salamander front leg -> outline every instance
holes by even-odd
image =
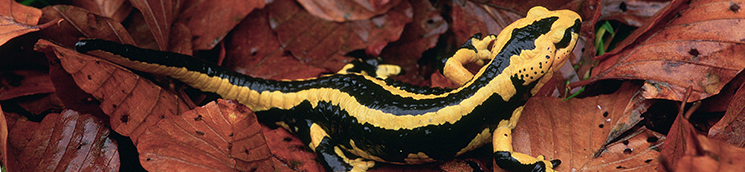
[[[352,159],[347,157],[344,152],[339,146],[337,142],[330,137],[320,126],[316,124],[312,124],[310,128],[311,139],[310,148],[314,150],[318,155],[319,160],[323,163],[327,170],[337,172],[347,171],[358,172],[363,172],[375,165],[375,161],[368,161],[361,158]]]
[[[495,131],[493,136],[494,156],[495,163],[501,168],[508,171],[518,171],[547,172],[554,172],[553,168],[561,163],[559,159],[549,161],[545,160],[544,156],[533,157],[526,154],[514,152],[512,146],[512,137],[511,132],[514,128],[521,114],[523,107],[521,106],[514,111],[510,120],[503,120],[500,122],[498,127]]]
[[[340,74],[357,73],[374,77],[381,79],[385,79],[391,76],[402,75],[405,73],[400,66],[395,65],[391,64],[383,64],[382,58],[373,58],[375,59],[370,59],[363,61],[360,59],[354,60],[346,65],[339,71],[336,73]]]

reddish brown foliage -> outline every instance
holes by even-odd
[[[91,38],[111,40],[143,47],[199,56],[250,76],[271,79],[304,79],[335,72],[352,59],[349,55],[380,56],[386,61],[400,66],[408,73],[395,79],[418,85],[457,87],[437,73],[434,63],[476,33],[495,34],[535,5],[578,11],[584,18],[581,40],[570,63],[535,97],[528,102],[515,134],[515,149],[519,152],[561,159],[560,171],[582,170],[603,171],[617,170],[742,169],[735,161],[742,159],[743,133],[743,75],[736,75],[745,68],[744,43],[742,0],[731,1],[711,0],[659,2],[630,1],[477,1],[434,2],[425,0],[361,1],[348,2],[316,0],[235,1],[175,0],[134,0],[130,1],[75,1],[70,5],[55,5],[37,9],[9,1],[0,2],[0,54],[0,62],[13,62],[0,68],[0,100],[7,123],[0,119],[0,145],[5,165],[10,170],[81,170],[110,171],[119,170],[117,143],[108,138],[110,130],[131,138],[140,154],[139,161],[147,170],[279,170],[323,171],[321,167],[299,139],[283,129],[260,127],[252,113],[241,105],[222,100],[195,109],[181,85],[158,76],[133,72],[90,55],[77,53],[71,48],[78,40]],[[721,114],[702,117],[702,121],[690,120],[702,131],[695,131],[686,120],[678,118],[666,136],[641,125],[661,125],[641,116],[651,107],[674,112],[679,108],[655,103],[669,100],[690,102],[704,99],[700,111]],[[611,19],[641,27],[605,56],[595,57],[592,51],[595,25],[602,19]],[[420,171],[469,170],[476,164],[487,171],[491,170],[489,147],[452,161],[414,166],[379,165],[375,170],[416,170]],[[544,96],[567,95],[563,82],[591,76],[595,78],[572,85],[587,85],[584,98],[565,101]],[[623,81],[619,89],[604,90],[610,79],[639,80],[644,82]],[[35,41],[37,53],[15,53],[9,47],[29,51]],[[48,65],[31,62],[27,59],[49,59]],[[683,96],[688,87],[693,91],[692,97]],[[665,115],[648,113],[647,118],[656,118]],[[580,73],[574,73],[573,64],[578,66]]]

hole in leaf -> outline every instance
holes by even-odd
[[[658,141],[658,138],[656,137],[648,137],[647,140],[648,143],[654,143]]]
[[[626,154],[630,154],[634,151],[631,150],[633,149],[628,148],[624,149],[623,153]]]
[[[201,131],[196,131],[196,134],[201,136],[205,135],[205,133]]]
[[[624,140],[622,143],[625,145],[628,145],[629,143],[629,141],[628,140]]]
[[[694,57],[699,57],[697,56],[701,54],[700,53],[697,49],[693,48],[688,52],[688,53]]]
[[[622,1],[619,5],[619,9],[623,12],[625,12],[629,9],[627,9],[627,5],[623,2]]]
[[[203,116],[201,115],[199,115],[193,119],[196,121],[201,121],[203,118]]]
[[[127,123],[129,119],[129,115],[123,115],[120,117],[120,121],[124,123]]]
[[[734,12],[738,12],[740,8],[740,6],[734,3],[732,3],[729,9],[729,10]]]

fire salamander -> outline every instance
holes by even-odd
[[[189,56],[140,48],[102,40],[82,40],[75,45],[78,52],[92,54],[132,69],[172,77],[203,91],[216,93],[227,99],[236,100],[253,110],[262,123],[281,126],[295,133],[315,152],[329,171],[364,171],[378,162],[398,164],[418,164],[453,158],[492,141],[494,145],[494,156],[497,165],[510,171],[551,171],[560,161],[547,161],[541,156],[535,157],[513,152],[511,144],[511,132],[517,121],[526,99],[538,90],[567,59],[577,42],[581,19],[578,14],[567,10],[550,11],[543,7],[534,7],[527,13],[527,17],[519,20],[506,27],[498,36],[494,35],[483,36],[476,34],[450,57],[444,60],[442,71],[446,77],[462,85],[454,89],[420,87],[355,73],[329,75],[311,79],[275,81],[246,76]],[[469,73],[462,65],[473,62],[485,64],[476,74]]]

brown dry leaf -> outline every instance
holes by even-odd
[[[177,116],[169,116],[150,127],[145,131],[136,145],[140,154],[140,161],[147,170],[154,171],[272,171],[277,169],[288,170],[283,168],[274,161],[262,134],[260,126],[254,114],[246,107],[235,102],[219,99],[219,100],[183,113]]]
[[[100,106],[104,113],[110,116],[111,128],[122,135],[131,137],[134,143],[137,143],[138,136],[148,127],[169,116],[177,115],[189,109],[185,104],[177,95],[162,88],[122,67],[113,64],[107,61],[103,60],[87,55],[78,53],[70,49],[63,48],[48,41],[41,39],[37,44],[37,50],[47,52],[53,52],[60,61],[61,66],[71,75],[79,87],[86,92],[92,95],[101,102]]]
[[[133,8],[131,4],[130,4],[128,0],[79,0],[77,1],[70,1],[71,4],[85,9],[98,15],[111,18],[119,22],[123,21],[129,14]]]
[[[745,51],[745,30],[735,28],[745,27],[745,22],[740,22],[745,16],[745,13],[730,10],[738,4],[745,4],[742,0],[738,2],[722,1],[715,2],[707,1],[694,1],[686,8],[678,13],[672,13],[678,16],[658,29],[643,37],[633,49],[628,47],[616,54],[598,58],[608,57],[593,70],[594,79],[583,83],[587,83],[602,79],[641,79],[647,81],[644,88],[646,98],[655,98],[681,101],[686,87],[693,87],[693,94],[687,101],[696,101],[719,93],[720,89],[745,67],[745,54],[739,52]]]
[[[35,26],[38,22],[41,15],[41,10],[31,7],[25,6],[15,1],[2,1],[0,4],[0,45],[4,45],[8,41],[11,39],[27,33],[39,30],[43,26]],[[51,23],[46,23],[44,27],[48,26]]]
[[[264,9],[268,14],[270,26],[276,34],[281,47],[288,53],[301,62],[317,67],[338,71],[351,59],[343,56],[352,51],[363,49],[368,53],[376,57],[387,43],[397,40],[402,32],[405,24],[411,22],[412,15],[411,6],[408,2],[401,2],[385,14],[366,20],[340,23],[323,20],[311,15],[305,11],[293,1],[287,0],[279,0],[267,5]]]
[[[695,138],[688,140],[694,140],[693,143],[687,142],[690,146],[695,146],[690,144],[698,143],[700,148],[704,154],[696,154],[688,153],[679,159],[675,169],[681,172],[691,171],[695,172],[700,171],[745,171],[745,164],[741,163],[745,158],[745,149],[725,143],[715,139],[710,139],[703,135],[696,135]]]
[[[185,1],[183,12],[178,16],[177,23],[181,23],[185,25],[189,28],[193,38],[192,42],[194,50],[208,50],[214,47],[240,22],[252,11],[257,8],[264,8],[266,2],[262,0],[238,0],[222,1],[200,0]]]
[[[637,132],[626,138],[624,138],[617,142],[607,145],[604,150],[591,160],[584,165],[580,170],[584,171],[652,171],[656,169],[658,165],[657,159],[660,154],[659,150],[666,139],[664,135],[642,127]]]
[[[104,39],[119,42],[125,44],[135,44],[135,43],[125,29],[119,23],[110,18],[100,16],[78,7],[66,5],[56,5],[54,6],[48,6],[42,9],[43,13],[40,22],[56,21],[60,19],[64,19],[61,22],[50,27],[42,30],[40,32],[43,38],[51,40],[64,46],[65,47],[73,47],[76,42],[81,38],[93,38]]]
[[[172,33],[171,31],[169,46],[168,51],[188,55],[193,55],[192,42],[192,37],[190,29],[185,25],[181,23],[174,23],[172,27]]]
[[[1,106],[0,107],[0,162],[3,167],[8,167],[9,163],[8,160],[8,139],[7,141],[8,135],[8,124],[7,122]]]
[[[393,7],[402,1],[400,0],[363,0],[347,1],[325,0],[298,0],[299,3],[311,14],[319,18],[326,20],[340,22],[359,20],[366,20],[371,18],[376,15],[384,14]]]
[[[51,81],[49,76],[46,72],[37,70],[17,70],[13,71],[2,71],[0,77],[0,100],[7,100],[23,96],[38,94],[49,93],[55,92],[54,86]]]
[[[741,163],[745,158],[745,149],[714,139],[698,134],[692,125],[679,114],[672,126],[668,135],[668,140],[664,145],[662,151],[661,159],[665,160],[659,167],[660,171],[741,171],[745,170],[745,164]]]
[[[159,46],[152,34],[151,30],[148,25],[142,13],[132,13],[129,18],[123,25],[126,25],[126,29],[136,44],[136,46],[141,48],[148,49],[159,50]]]
[[[645,23],[653,19],[652,17],[659,11],[663,8],[670,4],[670,0],[614,0],[610,1],[602,1],[603,9],[599,20],[614,20],[619,21],[625,24],[636,27],[641,27]]]
[[[528,10],[520,11],[510,8],[498,8],[491,4],[487,3],[477,3],[469,1],[457,1],[452,3],[453,7],[451,16],[452,18],[452,29],[457,37],[458,46],[477,33],[482,33],[483,35],[492,34],[499,34],[502,30],[505,27],[518,19],[523,18]]]
[[[261,129],[269,149],[277,161],[296,171],[303,171],[312,172],[325,171],[325,169],[317,160],[317,154],[309,149],[299,138],[283,128],[278,128],[272,129],[262,124]]]
[[[105,126],[105,122],[88,114],[80,114],[71,110],[65,110],[61,114],[53,113],[48,114],[40,123],[28,121],[16,115],[6,114],[9,126],[8,145],[9,165],[5,167],[11,171],[118,171],[120,164],[117,143],[109,137],[110,129]]]
[[[251,76],[267,79],[304,79],[317,77],[322,73],[335,73],[333,71],[305,64],[290,55],[285,53],[273,31],[270,26],[269,19],[266,11],[262,10],[258,10],[251,13],[238,25],[226,41],[226,58],[224,64],[226,68]]]
[[[651,19],[635,30],[627,37],[623,40],[615,45],[616,46],[613,50],[595,58],[602,60],[619,53],[632,44],[637,44],[643,40],[642,38],[648,37],[656,32],[653,31],[664,27],[666,23],[674,18],[674,13],[679,12],[681,8],[687,7],[683,4],[687,1],[681,0],[672,0],[671,3],[664,7],[651,17]],[[600,13],[602,14],[602,11],[597,11],[595,16],[599,17]],[[591,21],[596,23],[597,21]]]
[[[646,149],[662,142],[646,143],[636,142],[632,147],[636,149],[631,153],[619,152],[612,141],[617,140],[628,140],[619,138],[621,134],[639,122],[641,114],[651,105],[650,101],[642,99],[638,96],[640,84],[634,84],[630,82],[626,82],[613,94],[563,101],[557,98],[543,97],[533,97],[526,104],[519,122],[514,131],[514,138],[513,143],[515,151],[528,154],[534,156],[545,155],[547,159],[559,159],[563,162],[557,169],[561,171],[600,169],[607,169],[600,166],[599,160],[622,163],[625,168],[653,168],[657,161],[641,163],[633,163],[640,166],[634,166],[625,162],[631,160],[644,162],[657,156],[658,152],[651,152]],[[597,159],[594,155],[598,155],[605,159]]]
[[[169,39],[172,23],[176,20],[175,16],[178,14],[179,6],[181,0],[130,0],[133,6],[139,10],[142,14],[146,22],[149,27],[153,37],[158,44],[159,49],[162,51],[166,51],[168,48]]]
[[[488,0],[489,6],[493,6],[502,9],[508,9],[520,12],[524,15],[529,9],[535,6],[543,6],[551,10],[560,9],[569,9],[575,11],[579,11],[578,9],[580,6],[577,1],[567,0],[535,0],[531,1],[519,0]]]
[[[106,116],[100,108],[100,102],[93,96],[80,89],[71,75],[64,70],[60,63],[60,60],[56,58],[55,52],[51,51],[45,51],[46,55],[49,59],[49,70],[48,74],[53,84],[56,91],[55,93],[63,104],[65,108],[71,109],[83,113],[91,114],[98,117]]]
[[[270,79],[303,79],[317,76],[322,73],[334,73],[351,60],[343,55],[359,49],[367,49],[379,52],[387,43],[398,38],[403,29],[404,24],[411,19],[410,5],[405,2],[401,3],[386,14],[367,21],[360,21],[339,23],[326,21],[315,17],[309,14],[293,1],[285,0],[278,0],[268,5],[262,10],[255,10],[244,20],[239,24],[226,41],[227,56],[225,60],[226,68],[234,70],[251,76]]]
[[[423,56],[423,52],[435,47],[440,36],[448,30],[448,24],[441,15],[441,10],[437,9],[428,0],[413,0],[409,1],[413,8],[413,22],[406,24],[405,29],[399,40],[389,43],[382,51],[380,56],[385,58],[384,63],[394,64],[400,66],[406,74],[402,76],[396,76],[390,77],[394,80],[416,85],[429,85],[426,81],[428,75],[434,71],[433,65],[421,64],[418,62],[427,59],[434,61],[435,56]]]
[[[709,129],[708,136],[713,139],[717,139],[733,145],[741,147],[745,146],[745,88],[742,84],[732,98],[727,107],[727,110],[721,120]]]

